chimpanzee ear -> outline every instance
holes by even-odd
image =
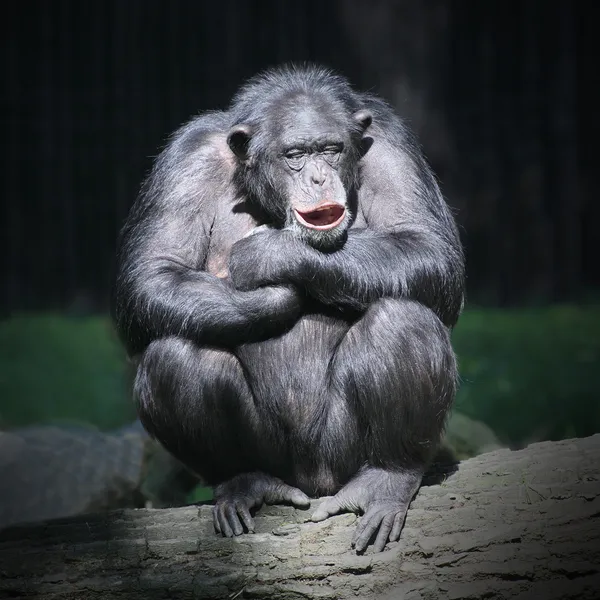
[[[365,109],[360,109],[353,114],[353,118],[356,123],[360,126],[363,132],[371,125],[372,121],[372,114],[369,110]]]
[[[232,127],[228,133],[227,140],[228,145],[235,155],[242,160],[246,160],[248,157],[248,149],[252,134],[252,130],[250,126],[246,124],[239,124]]]

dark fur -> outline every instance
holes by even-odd
[[[176,456],[214,486],[242,473],[262,472],[315,496],[340,491],[340,509],[370,510],[401,497],[404,512],[441,435],[455,393],[456,367],[448,331],[457,321],[463,302],[463,256],[454,220],[419,149],[405,125],[382,100],[353,91],[345,80],[319,68],[284,68],[256,77],[240,90],[228,111],[202,114],[176,132],[158,160],[128,218],[120,240],[113,316],[127,350],[140,359],[135,388],[140,417],[146,428]],[[290,211],[290,200],[280,172],[279,133],[284,122],[305,118],[304,106],[326,114],[346,140],[338,171],[346,192],[349,219],[339,231],[321,234],[297,226]],[[239,161],[226,144],[228,131],[239,124],[250,127],[246,161]],[[351,116],[364,109],[373,119],[366,131]],[[272,227],[248,236],[248,231],[265,222]]]

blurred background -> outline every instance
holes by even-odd
[[[446,440],[460,459],[499,446],[519,448],[534,441],[589,435],[600,431],[599,373],[600,361],[600,269],[596,251],[600,206],[591,182],[598,132],[598,95],[592,47],[593,3],[540,0],[302,0],[210,1],[104,0],[6,2],[3,14],[3,202],[0,233],[4,246],[4,282],[0,308],[0,480],[16,482],[10,500],[3,484],[0,524],[23,517],[24,500],[43,490],[54,498],[57,515],[116,504],[126,491],[142,492],[135,502],[165,503],[165,490],[174,490],[172,463],[162,457],[160,484],[142,489],[149,476],[147,445],[138,429],[128,426],[135,418],[130,395],[131,375],[106,313],[116,235],[156,155],[173,129],[202,110],[225,108],[238,86],[256,72],[285,61],[315,61],[344,73],[356,87],[383,95],[415,129],[460,224],[467,255],[468,303],[454,335],[463,380]],[[26,518],[46,515],[37,503]],[[208,497],[209,491],[196,491],[196,498]]]

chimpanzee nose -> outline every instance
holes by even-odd
[[[325,183],[326,179],[326,172],[321,166],[317,166],[312,169],[311,174],[311,181],[315,184],[321,186]]]

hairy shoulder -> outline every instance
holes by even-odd
[[[372,114],[372,123],[364,136],[371,141],[372,146],[364,158],[364,162],[373,162],[373,157],[384,161],[389,165],[389,161],[408,160],[418,161],[422,159],[421,151],[417,139],[405,121],[397,114],[393,108],[380,98],[367,95],[363,95],[363,104]]]
[[[219,167],[233,171],[234,164],[233,155],[228,146],[226,140],[230,120],[226,112],[214,112],[200,115],[194,118],[174,132],[170,138],[166,147],[159,158],[159,163],[166,163],[165,166],[173,167],[172,162],[176,161],[179,166],[186,164],[200,168],[206,167],[211,168]]]
[[[189,205],[189,196],[194,196],[197,202],[204,203],[231,185],[235,165],[233,155],[226,142],[229,120],[227,113],[222,112],[204,113],[194,118],[174,132],[158,157],[142,191],[142,196],[154,203],[173,207],[179,204]]]
[[[446,210],[439,187],[432,171],[426,160],[415,136],[407,124],[389,105],[379,98],[365,95],[363,99],[365,107],[372,112],[373,122],[365,134],[366,152],[360,163],[361,181],[360,200],[368,220],[375,224],[382,224],[388,227],[404,228],[407,224],[414,228],[416,222],[424,226],[424,220],[430,217],[435,221],[441,212]]]

